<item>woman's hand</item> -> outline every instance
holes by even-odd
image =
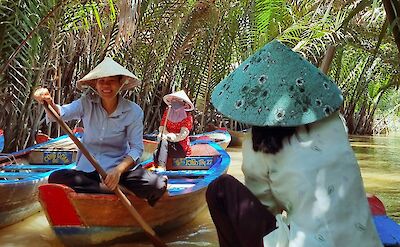
[[[52,98],[48,89],[46,88],[39,88],[36,90],[35,91],[33,95],[33,98],[41,104],[44,104],[42,103],[46,102],[50,105],[53,106],[54,104],[53,98]]]
[[[169,133],[167,129],[165,128],[163,127],[165,126],[159,126],[159,132],[157,136],[157,140],[158,142],[162,140],[167,140],[167,134]]]
[[[173,142],[179,142],[183,140],[188,137],[189,133],[190,133],[189,129],[185,127],[181,127],[181,129],[179,133],[168,133],[166,136],[168,141]]]
[[[166,139],[171,142],[176,142],[177,141],[176,138],[177,140],[177,135],[174,133],[169,133],[166,135]]]
[[[120,177],[122,173],[118,168],[119,167],[115,167],[109,172],[108,172],[106,177],[104,181],[104,183],[109,189],[114,191],[116,189],[120,179]]]
[[[160,135],[162,134],[158,134],[157,137],[157,142],[159,142],[163,140],[167,140],[167,135],[165,134]]]

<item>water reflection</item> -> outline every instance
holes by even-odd
[[[400,193],[399,189],[400,181],[400,136],[382,137],[368,137],[352,136],[350,139],[357,158],[359,162],[362,174],[367,192],[375,194],[384,202],[388,215],[392,217],[397,221],[400,222]]]
[[[400,137],[351,137],[350,139],[360,165],[366,188],[368,192],[378,195],[384,203],[386,207],[388,215],[400,222],[400,193],[398,189],[400,182]],[[17,224],[1,229],[0,230],[0,246],[13,247],[23,247],[31,245],[36,247],[59,247],[63,246],[54,234],[48,224],[46,218],[42,212],[41,212]],[[200,246],[211,247],[218,246],[218,241],[215,229],[207,209],[206,209],[192,222],[176,230],[160,236],[169,246],[185,247],[190,246],[196,247]],[[240,168],[242,156],[240,148],[231,148],[227,150],[231,156],[232,162],[228,172],[243,182],[243,175]],[[145,240],[138,243],[120,243],[107,246],[118,247],[129,247],[133,246],[142,247],[149,247],[153,245],[149,242]]]
[[[39,213],[30,217],[19,223],[0,229],[0,246],[5,247],[24,247],[28,246],[49,247],[61,247],[63,246],[59,241],[52,231],[48,224],[47,220],[43,213]]]

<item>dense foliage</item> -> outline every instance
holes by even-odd
[[[163,107],[162,96],[174,90],[185,89],[196,105],[196,132],[202,131],[210,125],[217,125],[238,129],[246,127],[222,117],[209,105],[209,96],[214,86],[242,61],[259,48],[273,39],[279,39],[303,55],[318,67],[329,45],[336,46],[336,54],[329,74],[343,90],[345,97],[343,112],[349,125],[350,133],[367,134],[380,129],[384,119],[397,115],[399,102],[397,92],[399,81],[398,53],[391,32],[393,26],[388,24],[381,1],[363,0],[354,1],[302,0],[244,0],[238,1],[216,0],[118,0],[96,1],[56,0],[23,0],[17,1],[1,0],[0,13],[0,128],[5,130],[8,151],[23,148],[33,143],[33,136],[39,128],[54,136],[61,133],[57,126],[44,124],[44,110],[32,101],[31,95],[35,87],[40,85],[49,87],[53,93],[57,103],[67,103],[81,95],[75,88],[76,80],[80,78],[106,56],[111,56],[129,69],[142,79],[143,85],[126,95],[140,105],[145,113],[145,132],[151,132],[158,125]]]

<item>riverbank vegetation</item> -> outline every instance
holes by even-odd
[[[34,136],[39,129],[53,136],[60,135],[58,126],[45,124],[44,110],[32,100],[32,91],[38,86],[48,86],[52,91],[58,104],[68,103],[82,93],[75,88],[75,83],[106,56],[112,56],[142,79],[142,85],[126,96],[140,105],[145,113],[145,133],[155,130],[161,118],[162,96],[174,90],[185,89],[196,105],[196,132],[204,131],[210,125],[239,129],[247,127],[223,118],[210,106],[209,99],[213,87],[248,56],[271,40],[278,39],[300,53],[317,66],[321,66],[328,50],[334,51],[328,75],[342,88],[345,100],[342,110],[351,134],[368,135],[388,130],[390,119],[394,119],[399,113],[400,100],[397,89],[400,83],[399,53],[394,34],[400,25],[387,17],[387,3],[394,9],[398,8],[399,0],[380,1],[376,0],[341,1],[335,0],[246,0],[238,1],[216,0],[117,0],[95,1],[57,0],[26,0],[22,1],[2,0],[0,11],[0,128],[5,129],[7,151],[17,150],[33,144]],[[81,123],[70,123],[73,127]]]

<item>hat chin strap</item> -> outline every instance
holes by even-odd
[[[88,86],[90,90],[91,89],[93,92],[94,90],[94,93],[100,97],[101,99],[101,97],[97,90],[91,86],[90,85]]]
[[[121,91],[124,85],[128,83],[127,82],[125,79],[124,83],[122,83],[119,89],[118,88],[117,94]]]

